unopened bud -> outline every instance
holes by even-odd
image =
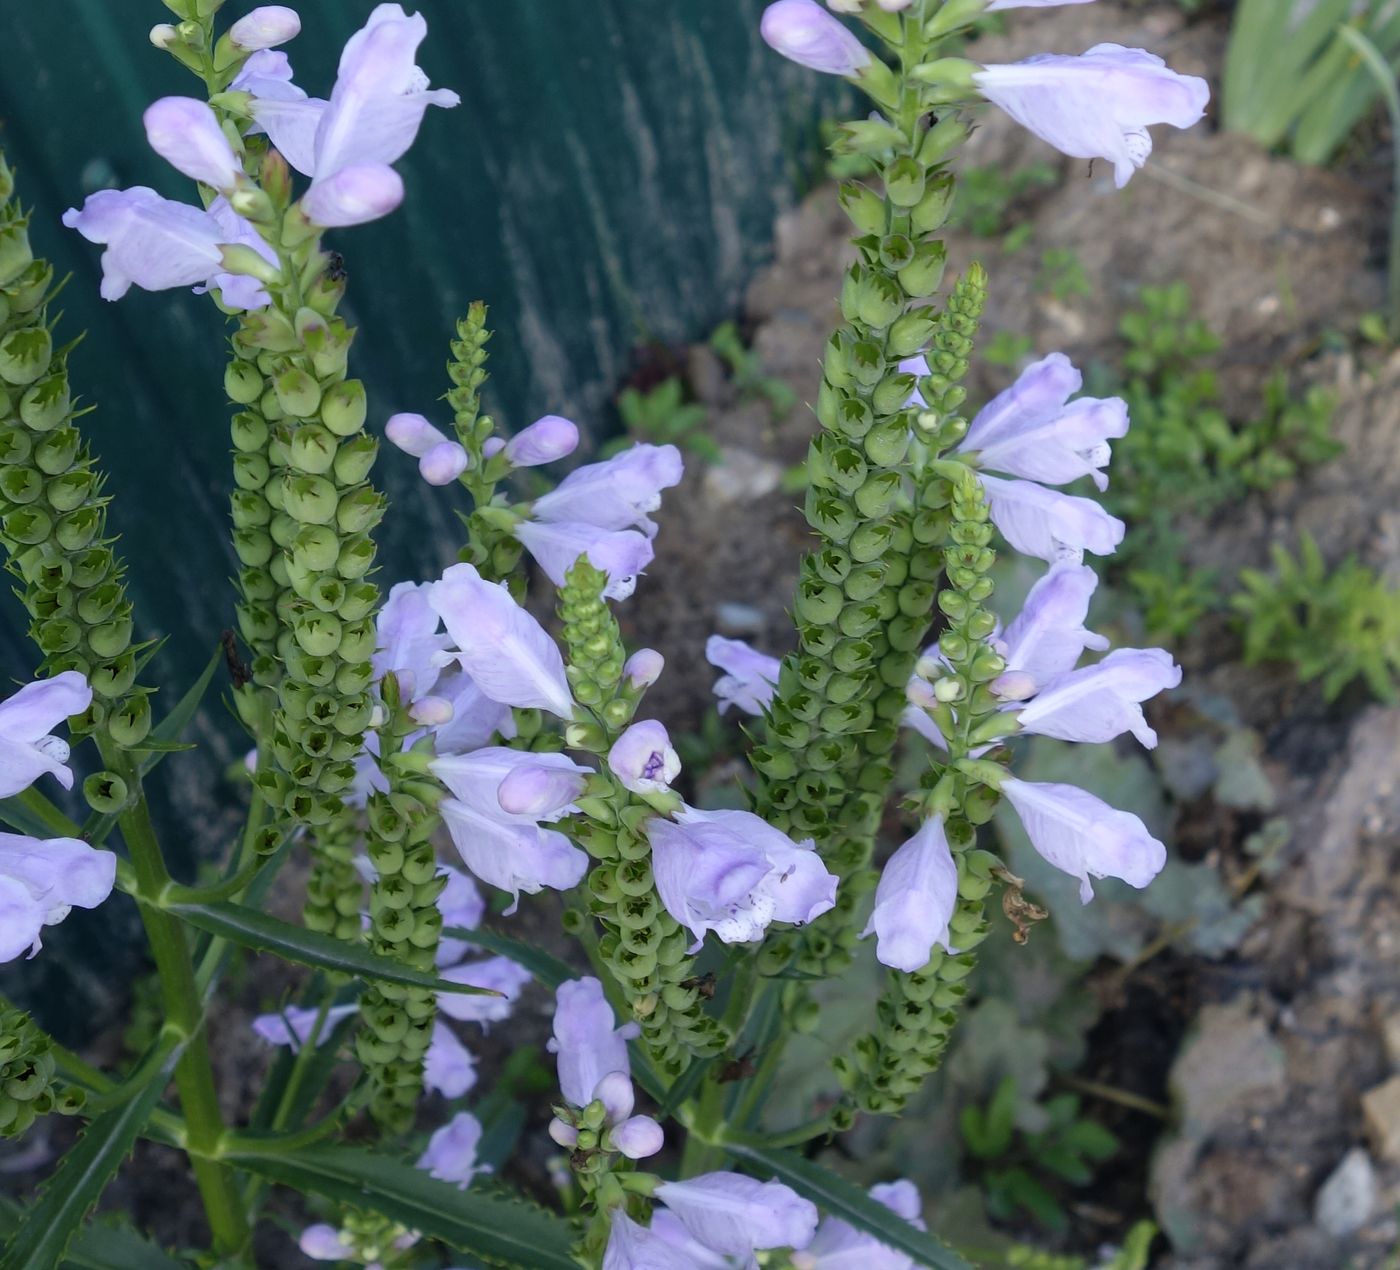
[[[429,422],[423,415],[414,413],[399,413],[390,417],[385,430],[388,440],[398,448],[415,458],[423,458],[436,446],[447,443],[448,439],[445,434]]]
[[[649,1157],[659,1152],[664,1144],[664,1135],[661,1126],[649,1116],[634,1116],[615,1126],[610,1133],[612,1145],[627,1158],[635,1160]]]
[[[424,481],[433,486],[446,486],[455,481],[469,466],[469,456],[461,445],[453,441],[443,441],[430,449],[419,460],[419,471]]]
[[[618,1125],[630,1116],[635,1104],[635,1096],[631,1080],[627,1073],[620,1071],[608,1072],[599,1082],[594,1089],[594,1098],[602,1102],[608,1123]]]
[[[179,39],[179,32],[173,24],[161,23],[153,26],[150,30],[148,39],[153,46],[159,49],[166,49]]]
[[[450,722],[454,715],[453,703],[444,698],[433,696],[426,696],[409,707],[409,714],[413,721],[424,727],[438,727]]]
[[[229,27],[228,36],[237,47],[250,52],[276,47],[294,38],[299,32],[301,27],[300,18],[294,10],[279,4],[256,8]]]
[[[554,1142],[560,1146],[571,1150],[577,1146],[579,1134],[576,1128],[555,1117],[550,1122],[548,1129],[549,1135]]]
[[[636,690],[648,687],[657,682],[664,668],[665,662],[663,655],[653,649],[643,648],[634,653],[624,665],[624,675],[629,682],[629,686]]]
[[[512,464],[519,467],[535,466],[551,463],[570,454],[576,449],[579,439],[578,428],[572,421],[557,415],[547,415],[528,426],[503,446],[505,455]]]
[[[939,680],[933,687],[933,694],[937,702],[946,703],[957,701],[963,694],[963,685],[957,678],[947,677]]]

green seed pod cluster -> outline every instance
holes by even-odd
[[[933,763],[927,779],[927,805],[946,817],[946,835],[958,867],[959,895],[949,929],[956,956],[936,948],[926,968],[912,975],[892,970],[877,1009],[877,1029],[857,1042],[852,1060],[838,1060],[837,1070],[847,1090],[843,1113],[848,1117],[856,1110],[884,1113],[897,1112],[942,1059],[966,988],[964,981],[976,961],[972,951],[987,935],[983,900],[992,886],[996,857],[975,849],[976,828],[994,815],[998,799],[996,790],[959,766],[982,739],[977,733],[979,724],[998,716],[1000,703],[987,686],[1006,670],[1003,660],[986,642],[996,622],[986,605],[994,586],[988,574],[995,559],[988,505],[980,483],[969,469],[951,488],[949,542],[943,553],[947,585],[938,595],[938,605],[948,622],[938,644],[950,670],[938,683],[949,685],[939,720],[949,744],[947,761]]]
[[[352,942],[360,940],[364,885],[353,861],[363,835],[356,810],[343,806],[331,820],[314,831],[311,847],[312,866],[303,909],[303,923],[308,929]]]
[[[835,908],[800,930],[781,931],[766,943],[762,956],[765,971],[775,974],[790,965],[805,974],[821,977],[840,975],[850,963],[857,945],[858,911],[877,879],[868,866],[885,798],[894,776],[892,761],[906,685],[932,625],[935,592],[943,570],[943,547],[950,533],[952,488],[946,478],[932,473],[918,481],[918,495],[910,515],[898,519],[888,541],[886,584],[876,598],[884,611],[893,608],[895,615],[884,627],[885,645],[877,664],[879,692],[871,725],[853,737],[855,757],[848,771],[853,794],[843,805],[842,833],[826,837],[826,863],[843,878]],[[934,457],[966,435],[967,421],[956,413],[965,396],[959,382],[965,377],[987,291],[986,271],[976,263],[954,284],[945,307],[934,320],[926,357],[931,373],[917,382],[927,409],[917,412],[917,432]],[[841,696],[849,687],[844,680],[824,676],[826,668],[804,660],[798,663],[809,687],[821,683]],[[818,567],[830,568],[829,547],[816,556]],[[755,762],[770,760],[766,751]]]
[[[589,908],[602,928],[598,951],[626,996],[653,1059],[662,1072],[676,1076],[688,1066],[692,1055],[707,1056],[721,1052],[727,1039],[717,1020],[707,1014],[692,958],[685,953],[691,937],[663,907],[654,880],[644,822],[658,814],[655,806],[623,788],[603,767],[578,802],[580,812],[569,821],[569,834],[597,863],[588,876]],[[602,595],[608,577],[584,558],[575,563],[560,591],[558,608],[569,658],[568,677],[583,716],[569,727],[566,739],[570,746],[603,756],[633,717],[638,695],[622,688],[625,653],[619,628]]]
[[[487,306],[478,300],[470,305],[468,315],[457,323],[457,338],[450,344],[451,356],[446,369],[453,386],[445,396],[453,411],[456,437],[468,454],[469,464],[464,480],[474,502],[474,511],[466,518],[467,540],[459,558],[474,565],[483,577],[496,581],[513,579],[523,548],[508,532],[509,516],[504,522],[488,513],[504,504],[495,490],[511,469],[503,455],[486,456],[485,445],[495,432],[494,420],[481,412],[481,391],[488,377],[488,343],[493,333],[487,327]]]
[[[764,952],[764,969],[773,974],[795,960],[806,973],[836,973],[849,961],[856,934],[855,908],[869,884],[866,869],[892,772],[891,759],[906,681],[931,621],[942,544],[914,538],[921,508],[911,507],[907,492],[919,451],[910,443],[916,416],[918,379],[900,363],[977,319],[978,269],[941,309],[933,299],[942,282],[946,251],[938,236],[947,218],[954,188],[946,157],[967,135],[955,114],[932,123],[912,85],[894,129],[884,128],[873,142],[859,122],[843,129],[843,148],[863,154],[881,176],[881,192],[854,180],[841,186],[840,200],[855,227],[858,258],[845,275],[840,301],[844,323],[828,340],[816,410],[822,428],[809,450],[806,517],[821,543],[804,558],[793,608],[800,643],[786,660],[751,763],[759,778],[755,810],[795,838],[815,838],[826,863],[842,880],[836,908],[802,933],[775,931]],[[917,11],[897,18],[910,65],[921,55],[924,39]]]
[[[50,1113],[75,1114],[84,1106],[85,1094],[80,1088],[55,1083],[56,1066],[50,1039],[32,1021],[28,1015],[9,1005],[0,1005],[0,1138],[21,1136],[37,1117]]]
[[[13,201],[11,174],[0,156],[0,541],[30,619],[29,632],[43,654],[46,674],[77,670],[88,677],[95,694],[91,709],[72,723],[76,731],[104,730],[116,744],[127,748],[144,742],[152,722],[148,691],[136,685],[141,647],[133,644],[132,611],[124,583],[124,569],[105,533],[107,498],[102,492],[103,479],[74,421],[80,413],[70,391],[66,349],[54,350],[46,307],[54,291],[52,266],[31,256],[27,218]]]
[[[435,806],[442,792],[436,782],[422,774],[428,754],[420,751],[401,752],[404,740],[417,726],[400,705],[394,676],[386,675],[382,691],[391,716],[379,730],[381,768],[389,789],[372,793],[367,803],[368,855],[378,874],[370,893],[368,944],[375,953],[421,971],[432,972],[443,925],[437,901],[448,879],[440,872],[430,838],[439,821]],[[362,1026],[356,1040],[357,1054],[374,1084],[371,1113],[386,1133],[401,1133],[411,1128],[423,1084],[423,1068],[436,1014],[436,997],[430,989],[371,982],[361,999]]]
[[[267,800],[289,820],[314,828],[329,823],[339,812],[374,707],[370,692],[379,588],[368,579],[376,555],[372,532],[383,515],[383,498],[366,480],[378,452],[376,442],[365,433],[366,398],[362,382],[344,378],[352,333],[334,311],[342,286],[323,280],[308,288],[299,307],[274,287],[272,306],[243,316],[227,386],[242,408],[233,418],[235,547],[242,563],[240,625],[254,652],[254,684],[276,687],[277,701],[269,747],[275,766],[265,766],[255,778]]]

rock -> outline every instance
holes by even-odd
[[[1400,1068],[1400,1013],[1395,1013],[1388,1016],[1382,1024],[1382,1037],[1386,1056],[1391,1065]]]
[[[1377,1153],[1387,1160],[1400,1162],[1400,1076],[1396,1076],[1365,1093],[1362,1098],[1362,1106],[1367,1132]]]
[[[715,608],[715,620],[719,633],[732,638],[752,636],[764,629],[766,620],[764,612],[754,605],[732,602],[721,602]]]
[[[703,480],[703,489],[707,500],[716,505],[754,501],[777,489],[782,480],[783,468],[778,464],[747,451],[727,446],[722,448],[720,460],[706,469]]]
[[[1314,1208],[1315,1222],[1330,1234],[1339,1238],[1350,1235],[1362,1227],[1374,1211],[1377,1198],[1377,1177],[1369,1156],[1364,1149],[1357,1147],[1349,1150],[1318,1192]]]
[[[1263,1020],[1252,1012],[1249,1000],[1241,999],[1224,1006],[1206,1006],[1197,1018],[1193,1034],[1174,1064],[1168,1081],[1181,1109],[1184,1128],[1203,1138],[1216,1122],[1239,1111],[1241,1102],[1258,1096],[1280,1093],[1284,1087],[1284,1055]]]

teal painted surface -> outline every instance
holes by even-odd
[[[451,325],[473,298],[489,302],[495,328],[489,408],[516,427],[545,412],[567,413],[595,438],[608,428],[610,399],[638,343],[695,339],[736,309],[744,284],[768,252],[773,215],[790,201],[811,156],[825,82],[774,57],[756,36],[761,0],[418,0],[431,30],[419,59],[434,83],[462,94],[457,110],[430,110],[414,150],[400,165],[408,191],[405,205],[385,222],[336,233],[351,278],[345,316],[360,328],[351,366],[369,385],[374,426],[398,409],[434,412]],[[0,0],[0,137],[33,214],[34,246],[72,276],[62,301],[64,335],[89,334],[73,361],[75,388],[100,408],[85,422],[112,480],[112,524],[125,538],[140,631],[171,637],[151,671],[171,698],[197,674],[231,616],[233,558],[227,545],[228,413],[221,388],[225,321],[207,300],[180,292],[132,293],[114,305],[98,299],[98,250],[59,225],[61,212],[97,187],[145,184],[187,200],[193,190],[146,147],[139,115],[158,95],[195,92],[198,82],[147,43],[146,30],[170,15],[156,0]],[[385,524],[382,581],[430,575],[452,556],[454,522],[447,499],[420,486],[411,462],[386,446],[377,473],[394,504]],[[186,870],[232,831],[220,768],[237,758],[237,736],[216,704],[198,722],[201,757],[178,756],[161,774],[183,773],[166,793],[163,819],[195,830],[180,837]],[[329,92],[340,47],[373,6],[370,0],[303,0],[303,34],[287,46],[299,83],[318,96]],[[25,679],[35,660],[23,636],[19,608],[0,596],[0,675]],[[134,919],[118,905],[54,940],[94,938]],[[85,997],[96,989],[71,980],[53,990]],[[254,4],[228,3],[230,19]]]

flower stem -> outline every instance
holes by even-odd
[[[155,833],[136,767],[129,756],[104,739],[100,740],[104,763],[124,776],[134,793],[134,801],[118,818],[137,881],[136,898],[158,973],[167,1026],[188,1040],[174,1073],[185,1123],[191,1164],[210,1225],[216,1251],[226,1256],[239,1256],[249,1243],[250,1227],[230,1168],[215,1161],[224,1129],[203,1022],[203,1011],[184,930],[176,918],[158,907],[158,898],[170,881]]]

